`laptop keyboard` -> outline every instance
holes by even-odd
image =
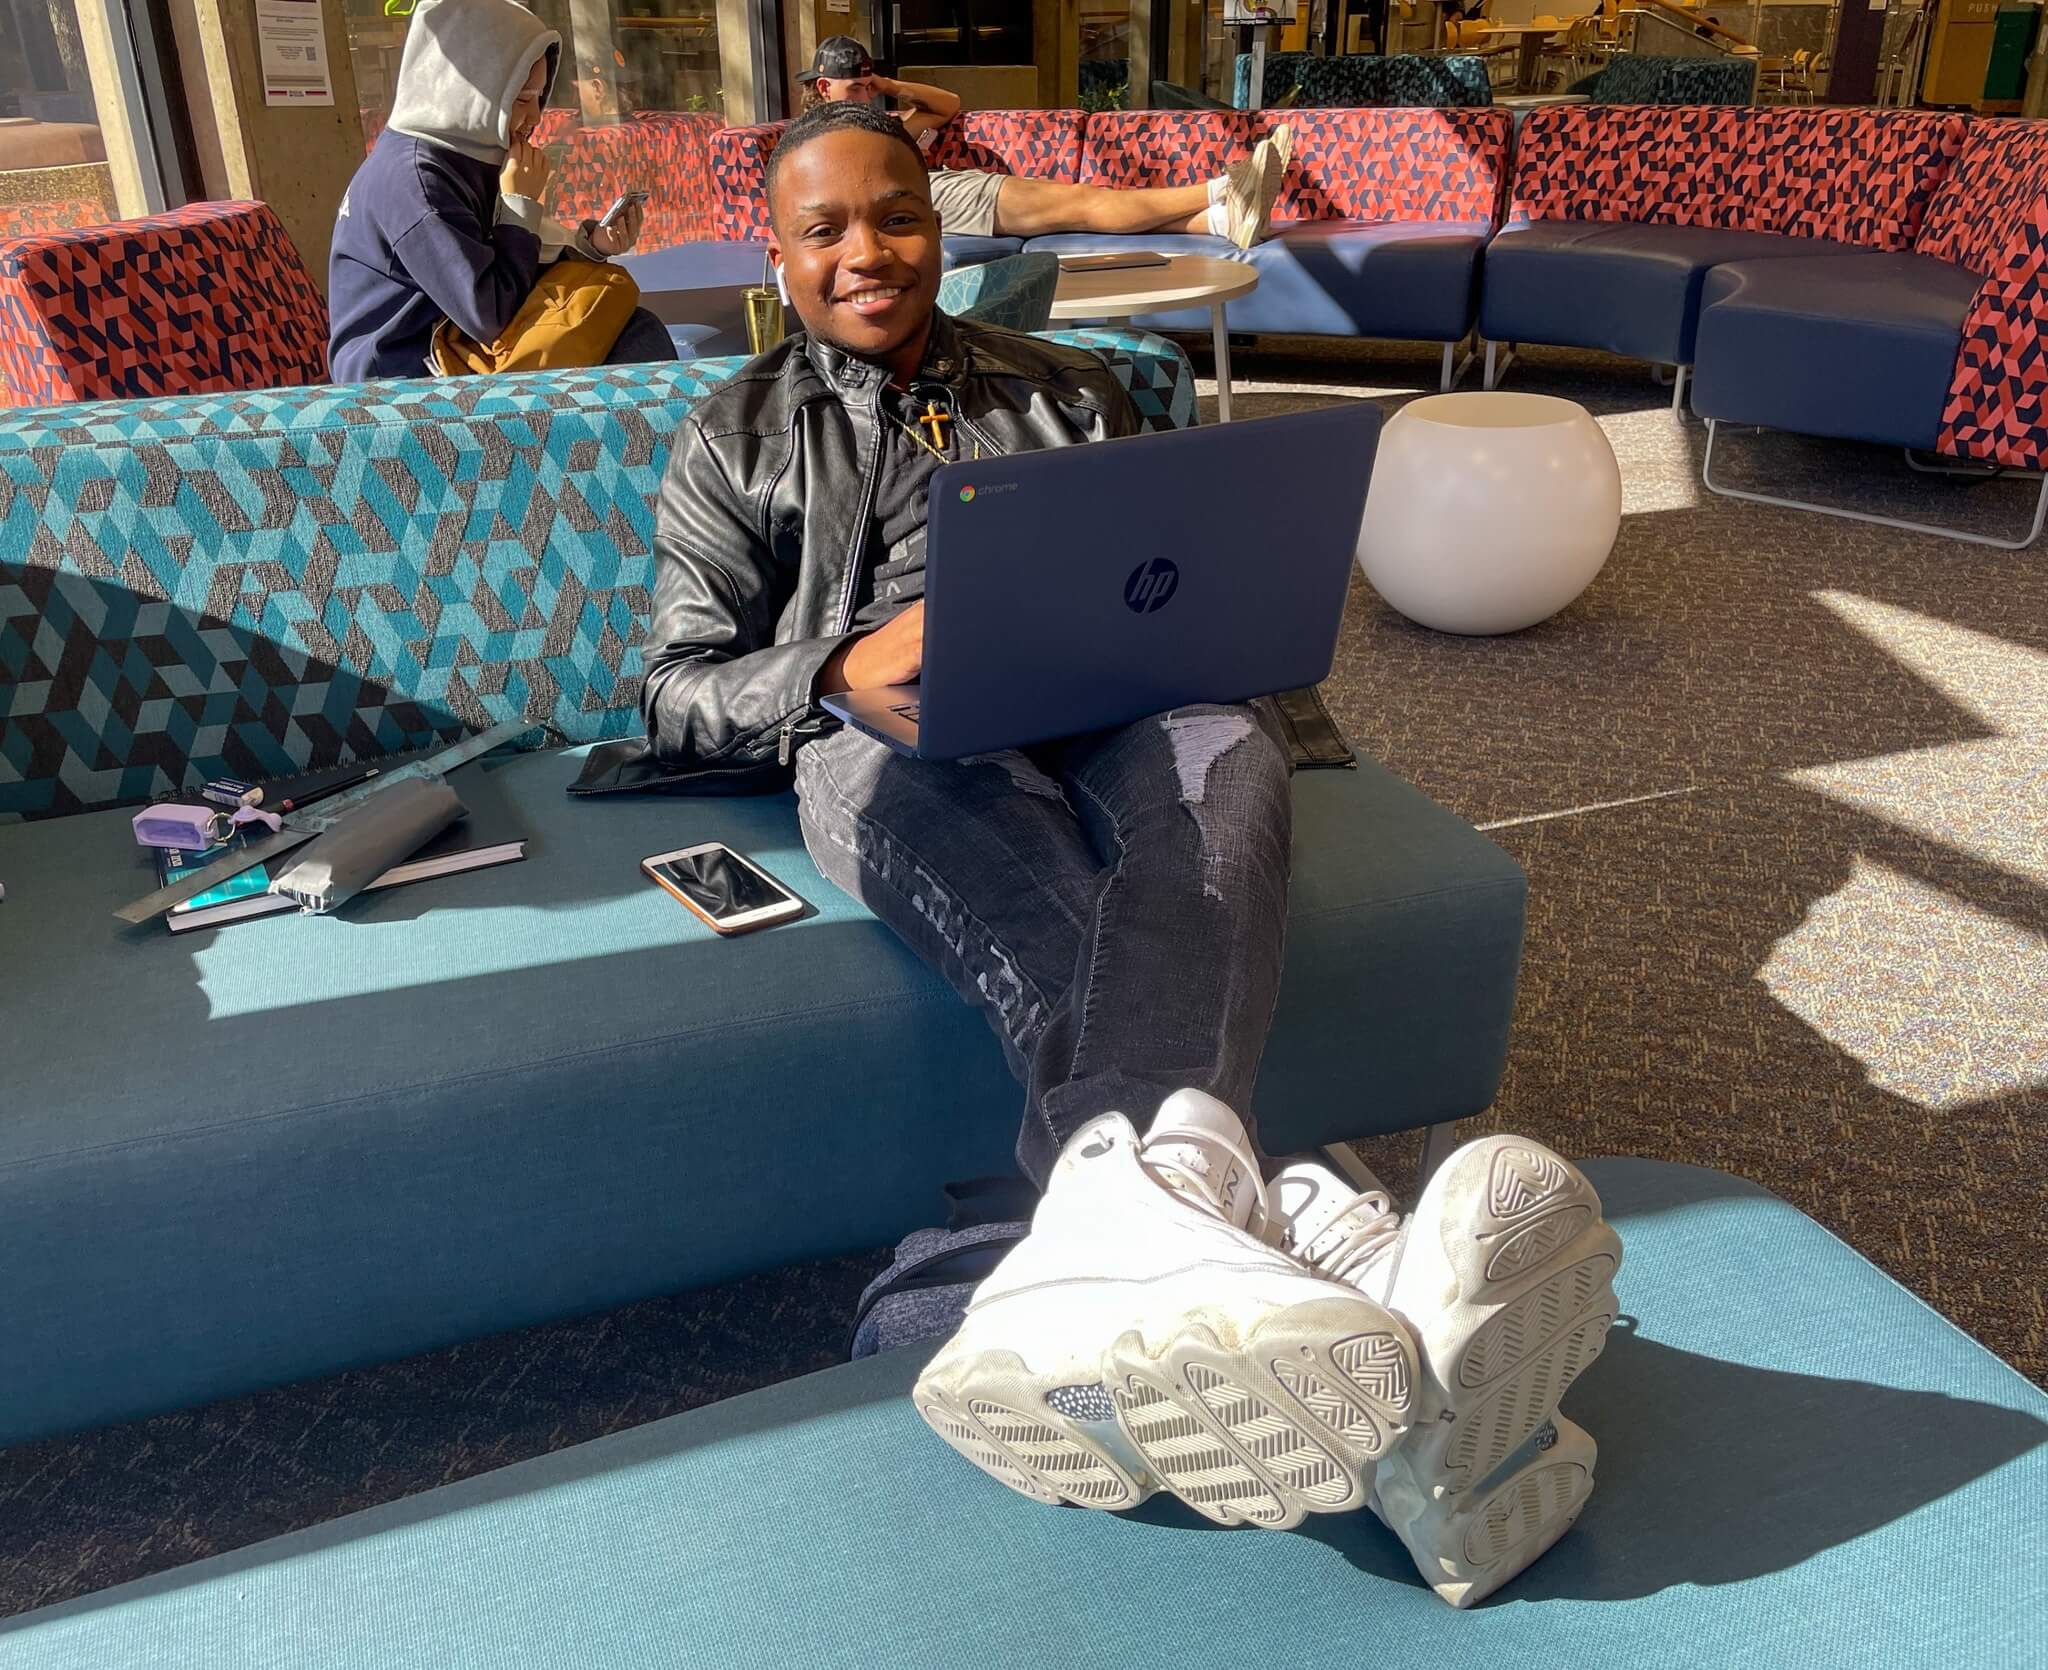
[[[912,722],[918,722],[920,715],[920,701],[912,701],[890,708],[893,713]]]

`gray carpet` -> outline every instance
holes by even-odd
[[[1804,1208],[2035,1380],[2048,1381],[2043,1305],[2048,1026],[2048,548],[2016,555],[1705,497],[1696,484],[1702,427],[1678,421],[1640,366],[1539,351],[1514,368],[1510,386],[1570,396],[1598,414],[1622,462],[1626,513],[1613,558],[1582,600],[1554,621],[1508,639],[1458,640],[1412,626],[1355,587],[1330,695],[1359,746],[1498,838],[1531,874],[1531,916],[1508,1080],[1488,1125],[1526,1130],[1570,1153],[1639,1153],[1721,1166],[1760,1180]],[[112,1430],[0,1453],[0,1614],[31,1609],[833,1362],[853,1298],[877,1258],[843,1259]],[[2025,489],[1908,478],[1893,456],[1775,436],[1734,438],[1729,478],[1875,508],[2022,526]],[[1240,361],[1240,416],[1433,385],[1434,360],[1394,350],[1319,347],[1315,358]],[[1414,1139],[1383,1139],[1365,1151],[1397,1191],[1413,1183]]]

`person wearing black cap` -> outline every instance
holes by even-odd
[[[1134,234],[1153,232],[1219,236],[1244,249],[1270,235],[1270,215],[1281,186],[1291,148],[1291,131],[1283,127],[1216,179],[1184,187],[1113,188],[935,167],[931,171],[932,199],[945,233],[1026,238],[1063,233]],[[845,101],[875,104],[891,110],[929,157],[937,131],[961,111],[958,96],[937,87],[899,81],[879,74],[866,46],[841,34],[820,42],[811,68],[797,77],[806,87],[805,108]]]

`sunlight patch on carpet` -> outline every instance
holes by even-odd
[[[1838,1048],[1860,1061],[1876,1087],[1930,1109],[1953,1108],[2048,1084],[2048,1026],[2041,994],[2048,991],[2048,940],[1914,878],[1858,856],[1843,887],[1812,904],[1802,922],[1778,941],[1757,975],[1775,1000]]]
[[[1957,742],[1786,773],[1787,780],[2036,883],[2048,887],[2048,653],[1850,593],[1826,591],[1812,594],[1841,620],[1977,720],[1986,734]]]

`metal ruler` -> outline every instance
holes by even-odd
[[[115,916],[126,923],[141,924],[261,863],[293,849],[327,831],[386,788],[417,778],[438,778],[464,764],[541,727],[536,721],[507,721],[454,744],[427,759],[416,761],[382,774],[357,787],[284,816],[282,830],[252,839],[210,864],[117,910]]]

